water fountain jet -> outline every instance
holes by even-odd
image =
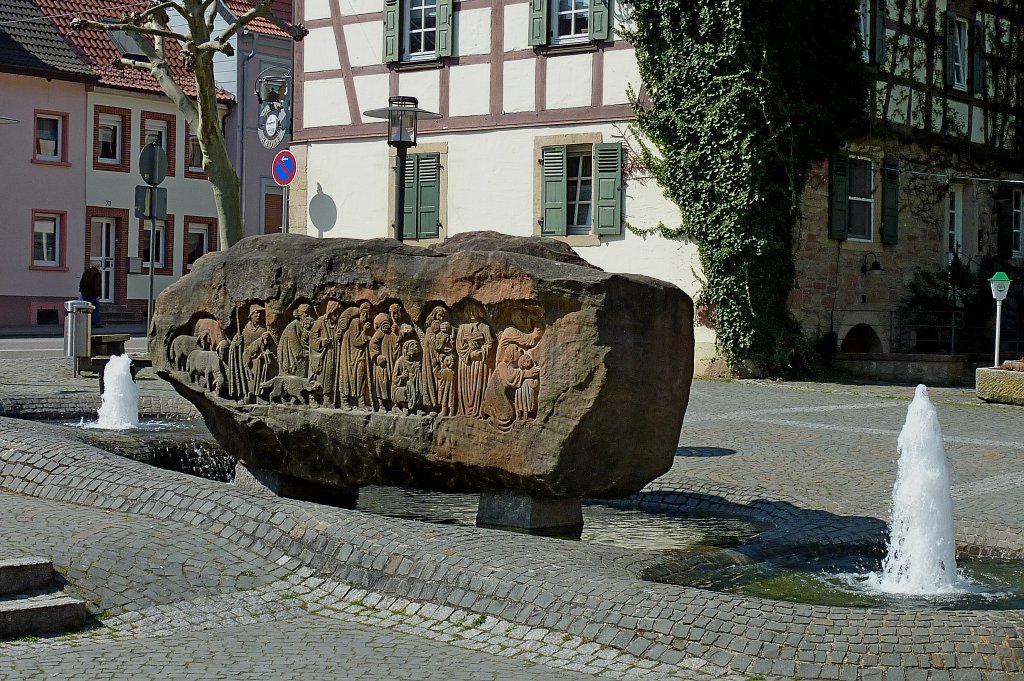
[[[104,387],[101,406],[98,411],[98,420],[94,427],[103,429],[122,430],[137,428],[139,424],[138,408],[139,396],[138,388],[131,374],[131,360],[127,354],[112,356],[104,369]]]
[[[952,593],[960,590],[956,561],[950,471],[935,408],[929,399],[926,386],[919,385],[908,411],[906,420],[897,441],[899,456],[897,477],[891,503],[890,537],[881,573],[874,579],[876,588],[887,593],[923,596]]]

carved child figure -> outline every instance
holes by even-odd
[[[530,354],[525,352],[519,357],[518,366],[522,373],[522,382],[518,388],[514,400],[516,421],[530,421],[535,417],[537,408],[537,398],[539,390],[539,370]]]
[[[440,323],[438,333],[434,335],[435,350],[439,365],[434,372],[437,394],[437,403],[441,416],[455,415],[456,411],[455,395],[456,371],[456,364],[457,356],[454,346],[453,330],[451,324],[446,321]]]

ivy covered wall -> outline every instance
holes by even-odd
[[[684,214],[679,230],[660,230],[688,237],[697,244],[705,279],[697,303],[714,324],[719,351],[733,369],[749,361],[771,376],[797,375],[814,366],[815,352],[786,307],[794,279],[794,231],[811,161],[832,154],[849,136],[865,129],[869,81],[858,43],[857,0],[687,0],[624,0],[633,25],[626,36],[634,45],[645,92],[635,101],[637,136],[651,141],[642,160]]]

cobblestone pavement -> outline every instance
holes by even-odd
[[[117,678],[611,678],[809,678],[889,681],[1024,679],[1024,616],[1019,612],[885,611],[773,602],[645,581],[662,567],[664,555],[491,531],[397,520],[285,499],[251,496],[227,485],[149,468],[76,442],[54,429],[0,417],[0,535],[5,552],[47,552],[100,617],[92,631],[58,638],[0,644],[0,677]],[[775,526],[744,552],[753,555],[881,539],[895,467],[895,439],[914,389],[903,387],[696,381],[673,469],[625,504],[683,514],[717,514],[768,521]],[[1024,409],[981,404],[968,390],[932,390],[954,469],[958,544],[975,552],[1024,558],[1024,477],[1016,464],[1023,453]],[[0,367],[0,416],[82,411],[95,396],[95,382],[47,372],[46,362],[11,361]],[[140,383],[153,413],[188,413],[189,408],[157,381]]]

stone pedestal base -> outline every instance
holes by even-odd
[[[304,480],[269,470],[248,466],[239,461],[236,465],[234,485],[247,492],[284,497],[350,509],[355,509],[358,500],[359,492],[358,487],[340,487]]]
[[[501,492],[493,493],[483,492],[478,507],[477,526],[519,530],[534,534],[540,534],[578,537],[582,534],[583,522],[580,498],[534,496],[517,492]]]

